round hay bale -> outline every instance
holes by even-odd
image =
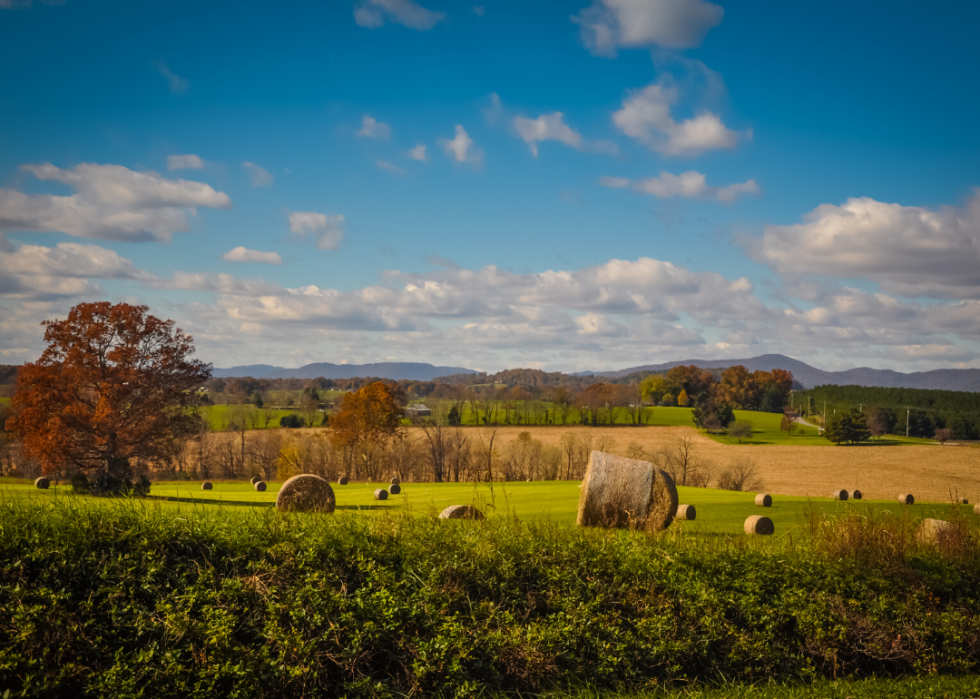
[[[329,483],[321,477],[311,474],[300,474],[285,481],[278,492],[276,502],[276,508],[281,511],[290,511],[332,513],[335,508],[335,495]]]
[[[342,486],[347,485],[349,481],[348,477],[344,476],[343,476],[338,479],[338,484]]]
[[[679,504],[676,487],[670,475],[664,471],[655,468],[649,462],[593,451],[582,484],[577,519],[578,526],[627,527],[659,532],[668,527],[676,514]]]
[[[401,489],[399,484],[391,484],[388,490],[390,495],[397,495],[401,493]]]
[[[682,504],[677,507],[676,519],[683,520],[692,521],[696,519],[696,508],[692,505],[688,505]]]
[[[913,494],[900,494],[898,497],[898,501],[902,504],[907,505],[913,505],[915,500]]]
[[[770,495],[765,493],[761,493],[756,495],[755,500],[755,505],[761,507],[771,507],[772,503],[772,499]]]
[[[930,544],[936,544],[951,536],[955,530],[954,526],[949,522],[941,520],[927,518],[922,521],[917,532],[917,538],[921,543]]]
[[[744,530],[746,534],[753,535],[772,535],[774,532],[774,525],[771,519],[767,517],[758,515],[753,515],[746,519],[744,525]]]
[[[254,486],[259,480],[261,480],[258,476],[254,476],[250,478],[250,484]]]
[[[48,489],[50,485],[50,481],[46,476],[41,476],[35,479],[34,484],[37,489]]]
[[[258,479],[253,485],[254,489],[259,492],[264,492],[267,488],[266,482],[259,480]]]
[[[211,482],[209,481],[203,481],[201,485],[201,489],[204,490],[212,490],[213,486]]]
[[[390,485],[400,485],[400,478],[396,476],[393,476],[390,481]]]
[[[439,519],[458,519],[481,520],[485,519],[483,513],[474,507],[467,505],[455,505],[445,508],[439,515]]]
[[[849,497],[854,500],[861,500],[863,496],[862,492],[859,490],[849,491]]]
[[[849,498],[849,494],[847,490],[839,489],[835,489],[831,495],[832,500],[847,501]]]
[[[976,504],[975,506],[974,504],[974,513],[979,516],[980,516],[980,504]]]
[[[377,500],[382,501],[387,499],[389,494],[387,490],[383,489],[376,489],[374,492],[374,499]]]
[[[962,505],[968,505],[970,501],[966,498],[959,498],[958,503]]]

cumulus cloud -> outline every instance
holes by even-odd
[[[479,167],[482,163],[482,150],[475,146],[473,141],[468,134],[462,125],[456,125],[455,130],[455,137],[452,139],[439,138],[438,142],[443,148],[447,156],[460,163],[469,163]]]
[[[290,231],[303,237],[309,235],[314,238],[317,248],[323,250],[336,250],[343,241],[345,220],[343,216],[313,212],[289,212]]]
[[[151,62],[151,69],[160,74],[166,81],[172,94],[180,94],[186,92],[189,87],[189,81],[185,78],[179,76],[173,73],[166,63],[163,59],[158,59]]]
[[[273,176],[260,166],[248,161],[243,161],[242,166],[248,175],[250,183],[252,187],[261,187],[270,185],[274,180]]]
[[[600,178],[599,185],[611,188],[624,188],[632,186],[636,191],[662,198],[682,197],[686,198],[711,199],[726,203],[733,203],[742,195],[757,195],[761,193],[761,189],[754,179],[722,187],[708,186],[706,176],[701,172],[689,171],[676,175],[662,170],[658,176],[634,181],[625,178],[608,176]]]
[[[671,111],[678,98],[678,91],[668,76],[664,76],[656,83],[651,84],[640,90],[632,91],[619,110],[612,115],[613,122],[623,133],[666,155],[694,156],[706,151],[735,148],[739,136],[723,124],[719,116],[704,110],[692,118],[677,122],[673,117]]]
[[[631,48],[640,48],[657,45],[669,48],[690,48],[700,46],[707,32],[722,21],[724,10],[719,6],[704,0],[599,0],[571,19],[580,26],[582,39],[586,46],[594,55],[614,57],[618,47]]]
[[[237,246],[223,255],[221,258],[227,261],[251,263],[254,262],[278,265],[282,264],[282,258],[277,252],[265,252],[249,249],[242,246]]]
[[[185,155],[172,155],[168,156],[167,161],[168,170],[172,171],[182,169],[196,169],[201,170],[205,168],[205,161],[197,155],[189,154]]]
[[[431,11],[410,0],[366,0],[354,7],[354,17],[357,25],[371,29],[381,28],[387,22],[395,23],[420,31],[427,31],[446,19],[445,13]]]
[[[378,121],[373,117],[369,115],[364,115],[362,119],[362,126],[356,135],[359,137],[364,137],[379,140],[385,140],[391,137],[391,130],[388,124]]]
[[[232,205],[228,196],[201,182],[165,178],[153,171],[136,172],[122,166],[84,163],[65,170],[47,163],[39,165],[25,165],[20,168],[41,180],[61,182],[76,190],[72,196],[30,195],[11,189],[0,189],[0,231],[61,232],[72,236],[113,240],[140,241],[153,240],[169,242],[174,232],[188,230],[187,216],[196,214],[196,207],[227,209]]]
[[[33,245],[22,245],[16,251],[0,252],[0,295],[26,299],[48,299],[63,297],[91,296],[99,293],[98,288],[89,283],[87,279],[128,279],[148,282],[152,276],[136,269],[132,262],[113,251],[99,246],[65,242],[53,248]]]
[[[538,143],[548,140],[558,141],[578,150],[588,150],[611,153],[617,152],[615,144],[605,141],[590,142],[583,139],[579,132],[573,129],[564,122],[564,115],[560,112],[555,112],[551,114],[544,114],[535,119],[519,116],[514,119],[514,127],[518,134],[528,145],[533,155],[538,157]]]
[[[761,239],[747,239],[742,241],[752,256],[767,264],[780,274],[795,276],[822,275],[841,278],[864,278],[876,282],[886,291],[904,296],[964,299],[980,299],[980,189],[976,189],[964,208],[944,207],[937,209],[880,202],[870,198],[851,198],[841,205],[825,204],[813,209],[798,225],[766,225]]]
[[[423,162],[428,162],[429,158],[425,144],[418,144],[404,154],[411,159]]]

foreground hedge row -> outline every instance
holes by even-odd
[[[813,547],[711,537],[661,536],[506,523],[440,523],[427,519],[211,514],[144,511],[137,506],[52,508],[0,503],[0,686],[13,696],[210,697],[400,696],[426,694],[473,696],[487,690],[530,691],[566,686],[638,688],[700,680],[779,681],[850,676],[980,672],[980,565],[970,552],[955,559],[928,552],[906,555],[899,565],[831,557]]]

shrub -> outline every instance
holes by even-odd
[[[748,457],[738,457],[726,468],[722,471],[717,480],[718,488],[723,490],[738,491],[754,491],[763,489],[763,484],[756,477],[755,463]]]
[[[284,428],[288,428],[292,429],[305,427],[305,423],[303,419],[297,415],[293,414],[289,414],[280,418],[280,426]]]

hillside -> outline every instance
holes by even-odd
[[[636,373],[662,373],[676,366],[693,364],[705,369],[722,368],[741,364],[749,371],[770,371],[777,368],[792,371],[795,380],[807,388],[829,384],[863,386],[869,387],[933,389],[980,392],[980,369],[942,369],[923,372],[904,373],[896,371],[862,367],[837,372],[820,370],[801,361],[779,354],[768,354],[753,358],[708,360],[691,359],[660,364],[638,366],[616,371],[580,373],[616,378]]]
[[[217,378],[246,377],[257,378],[287,378],[310,379],[321,377],[329,379],[347,379],[357,377],[369,377],[396,380],[428,381],[437,376],[449,374],[476,374],[472,370],[460,367],[436,366],[426,363],[400,362],[390,362],[367,364],[337,364],[322,362],[309,364],[299,368],[290,369],[262,364],[213,369],[213,376]]]

